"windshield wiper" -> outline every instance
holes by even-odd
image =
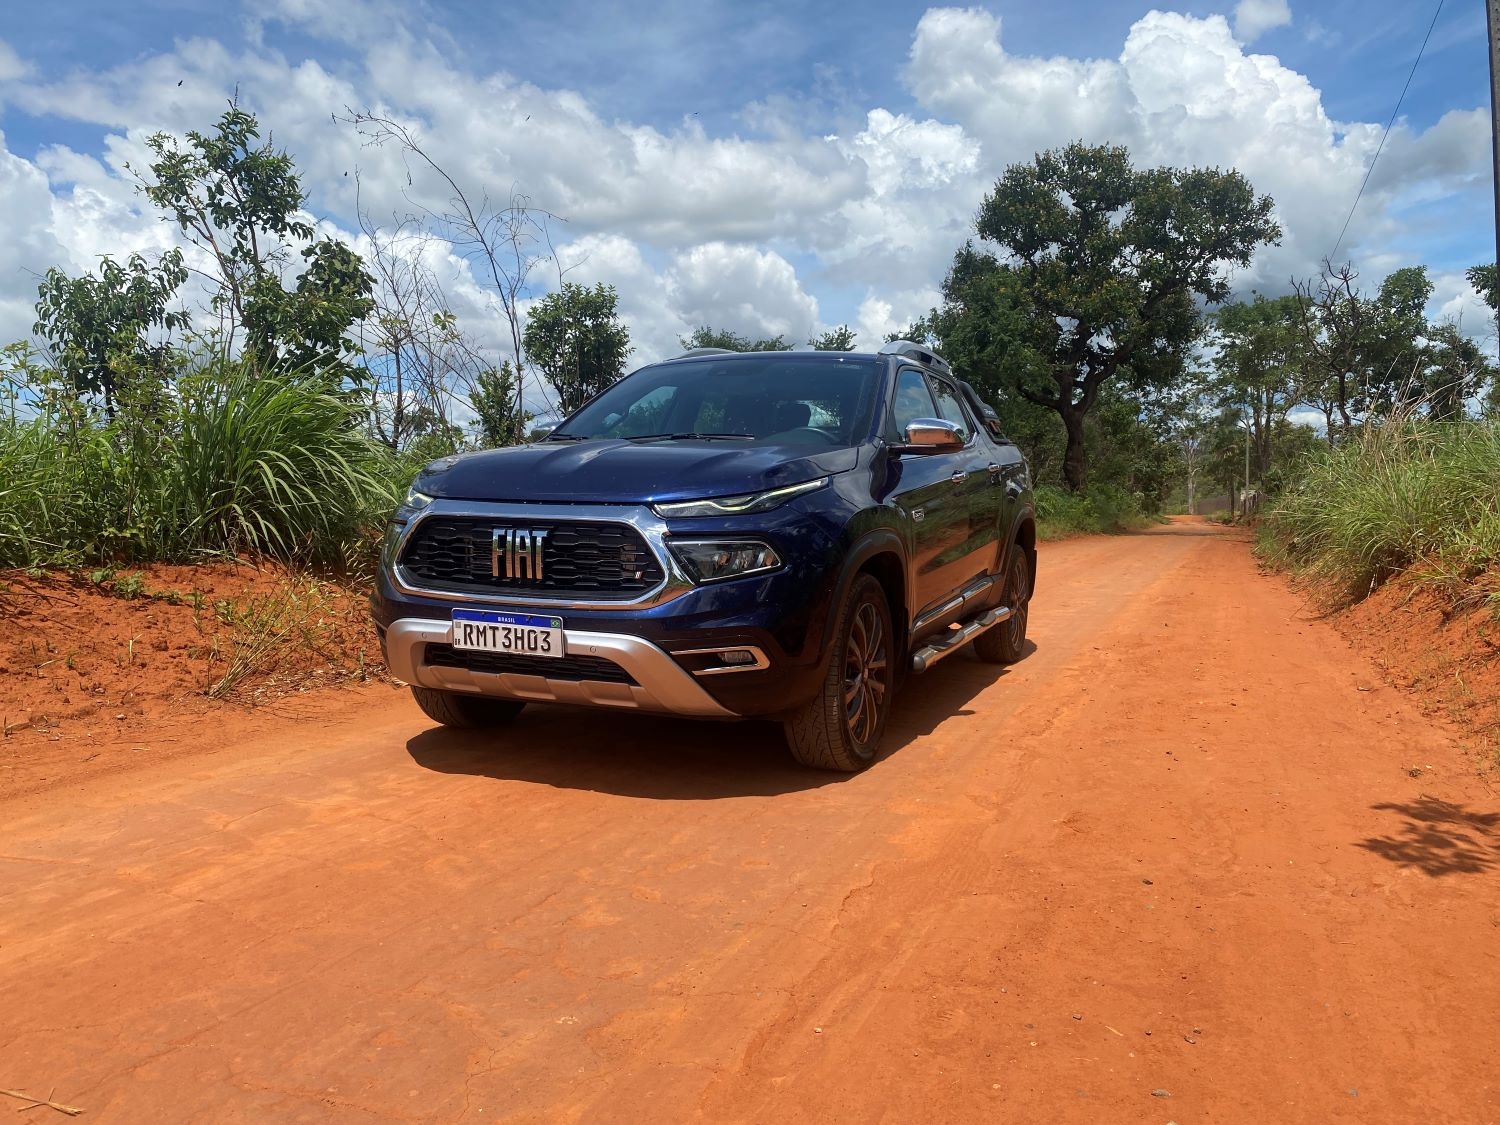
[[[628,440],[639,442],[646,441],[677,440],[732,440],[751,441],[755,440],[753,435],[738,433],[680,432],[632,436]]]
[[[577,434],[561,433],[554,432],[547,435],[543,440],[548,442],[555,441],[582,441],[589,440],[586,436]]]

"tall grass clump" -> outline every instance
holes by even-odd
[[[1434,562],[1450,573],[1475,575],[1500,560],[1500,426],[1492,421],[1427,422],[1400,420],[1366,426],[1335,448],[1308,457],[1299,480],[1268,514],[1261,545],[1268,556],[1324,585],[1346,601],[1361,599],[1382,583],[1421,560]]]
[[[57,426],[51,417],[24,418],[0,416],[0,566],[32,566],[66,557],[83,542],[102,539],[111,505],[107,467],[112,454],[106,433],[96,428],[69,429]]]
[[[235,360],[210,360],[148,403],[128,403],[110,415],[55,396],[39,399],[33,412],[0,416],[0,566],[67,565],[97,562],[188,561],[208,555],[255,554],[282,560],[348,567],[364,561],[372,537],[412,474],[412,469],[365,432],[357,409],[333,392],[317,373],[293,369],[261,373]]]
[[[184,382],[170,456],[162,468],[151,518],[164,553],[178,558],[202,551],[246,551],[286,559],[306,559],[322,563],[345,563],[367,530],[379,524],[393,507],[405,482],[397,460],[363,431],[351,407],[316,376],[291,375],[257,376],[231,363],[228,371],[203,370]]]

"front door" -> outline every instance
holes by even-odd
[[[947,452],[902,454],[895,468],[896,482],[891,498],[906,513],[910,539],[908,547],[913,572],[914,616],[919,617],[945,600],[965,581],[962,572],[970,548],[971,522],[969,483],[971,453],[966,449]],[[942,419],[925,375],[917,369],[907,368],[898,372],[891,426],[899,441],[908,425],[919,418]]]

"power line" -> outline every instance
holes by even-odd
[[[1438,0],[1433,16],[1399,97],[1352,205],[1333,249],[1328,258],[1330,264],[1338,252],[1360,200],[1371,176],[1408,91],[1418,66],[1424,54],[1434,28],[1443,8],[1444,0]]]

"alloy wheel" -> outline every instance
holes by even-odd
[[[1013,648],[1018,651],[1025,638],[1029,608],[1030,584],[1030,569],[1024,553],[1020,553],[1012,564],[1006,603],[1013,612],[1003,626],[1009,631],[1009,640]]]
[[[857,744],[867,743],[876,731],[884,698],[888,688],[888,661],[886,629],[876,606],[865,600],[856,610],[846,642],[844,683],[845,715],[850,735]]]

